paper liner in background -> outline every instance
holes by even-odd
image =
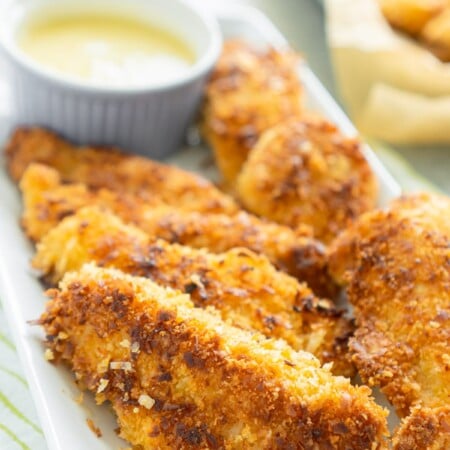
[[[376,0],[325,0],[327,17],[328,37],[338,88],[354,122],[364,134],[395,144],[417,145],[422,144],[450,144],[450,64],[442,63],[430,52],[418,43],[394,31],[389,25],[380,11]]]

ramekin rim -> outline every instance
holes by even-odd
[[[47,69],[14,49],[12,46],[6,45],[2,36],[0,36],[0,48],[4,53],[13,63],[18,65],[24,70],[36,77],[59,87],[86,94],[109,95],[113,96],[134,95],[142,95],[157,92],[172,90],[189,84],[200,78],[211,69],[219,56],[222,44],[222,37],[218,23],[212,13],[205,10],[201,10],[197,4],[191,0],[176,0],[192,11],[203,23],[210,36],[210,41],[208,46],[195,63],[185,74],[172,80],[149,85],[122,87],[124,86],[104,86],[78,81]],[[9,8],[15,2],[9,2]]]

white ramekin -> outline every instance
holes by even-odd
[[[204,83],[218,56],[221,48],[221,35],[215,19],[190,0],[13,0],[2,12],[2,28],[0,32],[0,47],[6,63],[7,73],[12,93],[13,125],[34,125],[47,127],[80,144],[112,145],[157,158],[163,158],[178,148],[201,100]],[[193,49],[197,56],[196,63],[187,71],[169,82],[140,87],[120,88],[95,87],[85,83],[73,81],[55,73],[36,63],[21,51],[17,44],[17,33],[22,23],[29,15],[38,13],[44,8],[54,11],[61,10],[67,13],[83,11],[93,12],[110,11],[118,12],[129,11],[138,13],[140,18],[148,18],[149,22],[176,33]]]

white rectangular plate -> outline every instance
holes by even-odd
[[[69,371],[62,367],[56,367],[46,362],[43,356],[43,334],[39,328],[31,326],[26,322],[38,318],[43,311],[45,299],[42,286],[30,269],[29,262],[32,255],[32,248],[19,227],[21,205],[19,193],[8,177],[2,160],[0,167],[0,292],[17,347],[50,450],[74,450],[78,449],[101,450],[117,450],[128,446],[115,435],[116,421],[107,407],[96,407],[90,395],[86,395],[81,405],[74,401],[80,394]],[[286,42],[264,15],[250,8],[233,6],[217,12],[225,37],[242,37],[258,45],[286,46]],[[307,66],[303,64],[298,71],[304,85],[310,108],[320,112],[338,125],[345,134],[354,135],[356,130]],[[365,148],[366,155],[381,184],[380,205],[400,194],[400,188],[384,168],[370,149]],[[171,163],[214,177],[213,171],[205,171],[201,164],[208,153],[205,149],[191,148],[170,159]],[[104,434],[98,439],[86,424],[86,418],[91,418]],[[0,127],[0,139],[5,140],[11,128],[4,122]]]

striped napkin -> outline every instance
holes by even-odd
[[[1,303],[0,304],[0,450],[43,450],[47,449],[43,433],[40,427],[35,409],[19,360],[15,347],[9,336],[7,325]]]

